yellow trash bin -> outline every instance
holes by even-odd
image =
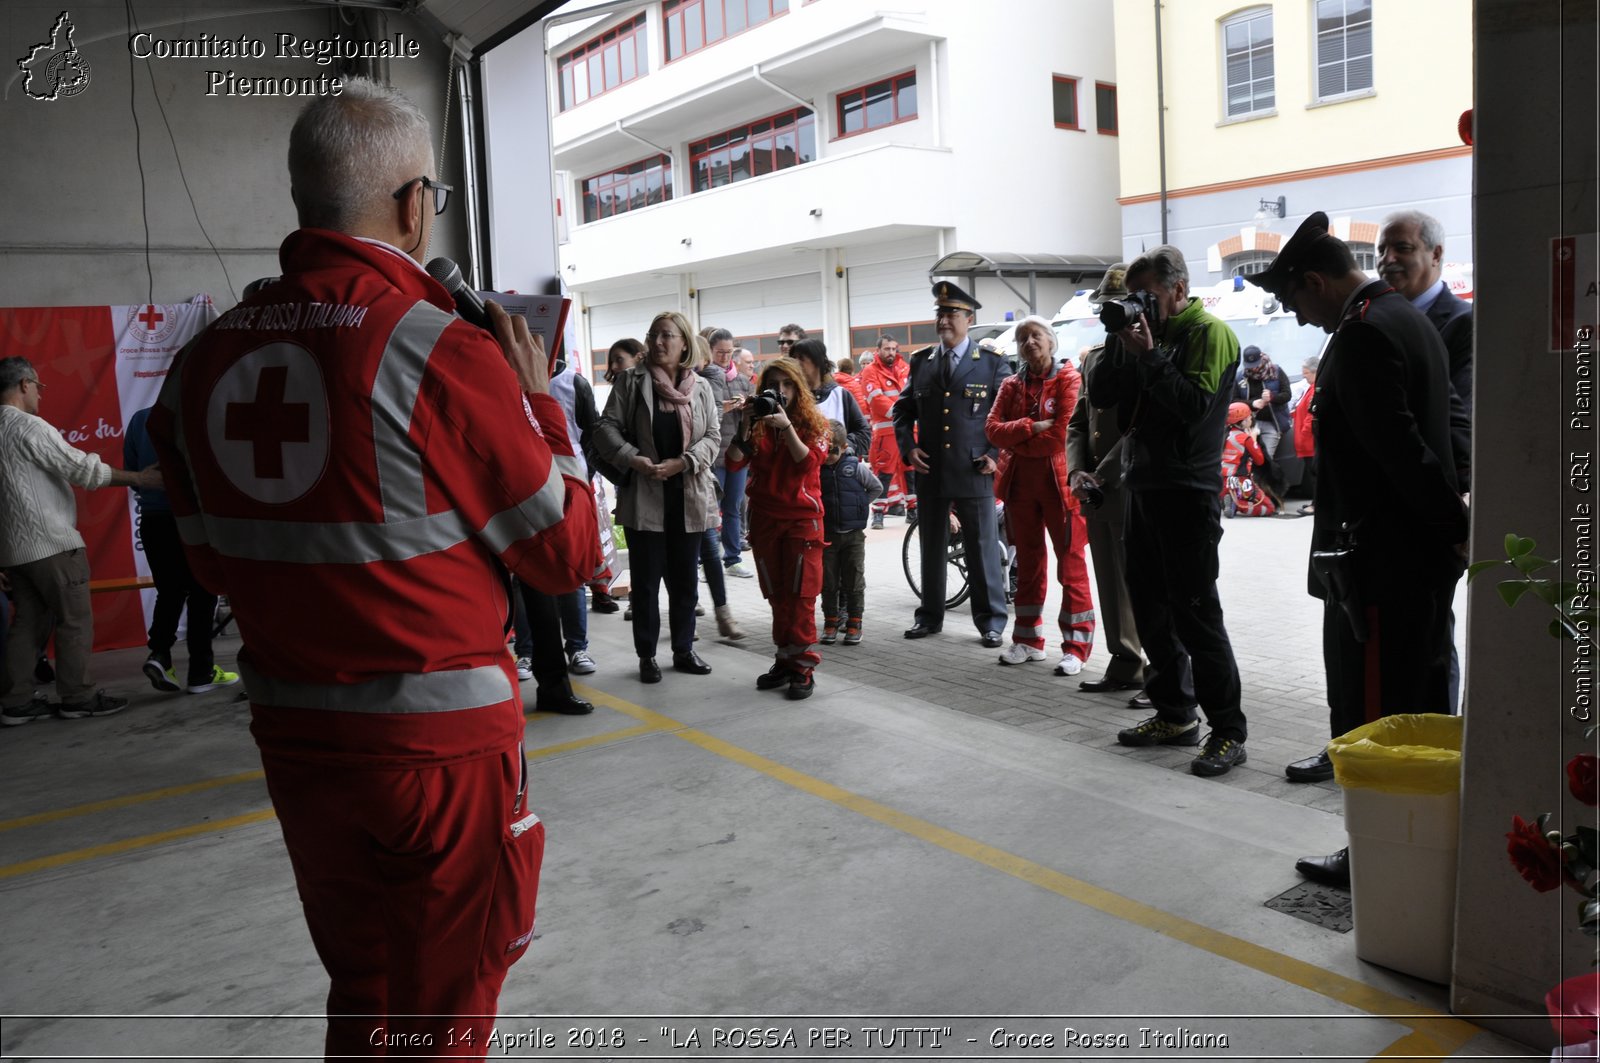
[[[1449,983],[1451,974],[1458,838],[1462,731],[1462,717],[1437,714],[1385,716],[1332,740],[1327,746],[1337,780],[1343,788],[1346,826],[1349,836],[1356,953],[1362,959],[1434,982]]]

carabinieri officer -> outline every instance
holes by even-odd
[[[922,638],[942,630],[945,608],[949,512],[953,508],[959,520],[972,590],[971,603],[974,622],[987,648],[1001,647],[1007,615],[994,492],[997,450],[986,438],[985,421],[1003,380],[1012,374],[1006,359],[970,341],[968,331],[981,304],[953,283],[942,281],[933,286],[936,327],[941,341],[911,354],[909,383],[892,410],[897,442],[905,462],[916,471],[922,600],[906,638]]]

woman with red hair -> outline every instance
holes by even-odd
[[[772,609],[775,664],[756,680],[757,689],[771,690],[786,686],[789,699],[809,698],[814,689],[813,671],[822,659],[813,647],[816,640],[816,600],[821,591],[824,538],[824,513],[820,485],[820,468],[828,453],[829,429],[814,401],[800,364],[785,356],[768,363],[757,378],[755,398],[746,404],[738,435],[726,453],[729,471],[748,466],[749,536],[761,589]],[[772,391],[780,400],[775,409],[763,410],[762,398]]]

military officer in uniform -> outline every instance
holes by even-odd
[[[987,440],[985,422],[1002,382],[1012,371],[1003,356],[979,348],[967,335],[980,303],[953,283],[942,281],[933,286],[939,343],[912,353],[908,384],[892,410],[897,443],[906,464],[915,469],[918,499],[922,600],[906,638],[922,638],[942,630],[945,607],[949,513],[953,507],[960,524],[972,589],[971,602],[974,622],[986,647],[1000,648],[1007,615],[994,494],[997,449]]]

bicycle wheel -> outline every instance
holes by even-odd
[[[964,545],[956,529],[952,528],[947,551],[946,595],[946,609],[952,609],[958,606],[970,596],[970,588],[966,567]],[[921,578],[921,556],[920,537],[917,533],[918,521],[914,518],[908,521],[902,549],[903,568],[909,586],[918,598],[922,599]]]

